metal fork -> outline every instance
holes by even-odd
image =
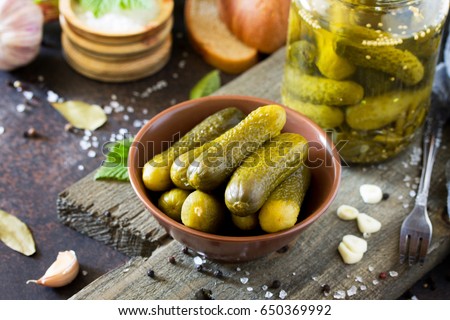
[[[423,266],[432,236],[432,225],[427,212],[427,203],[433,166],[437,152],[441,144],[442,134],[442,129],[450,114],[450,108],[444,104],[444,100],[438,91],[433,88],[431,108],[429,115],[426,122],[423,141],[423,167],[418,192],[413,209],[403,222],[400,231],[400,263],[404,263],[407,257],[410,266],[418,262]],[[438,76],[447,77],[444,66],[439,66],[436,71]]]

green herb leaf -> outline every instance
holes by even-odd
[[[34,254],[36,250],[34,241],[31,233],[27,225],[20,220],[16,217],[0,209],[0,240],[6,245],[12,249],[21,253],[27,256]]]
[[[67,101],[63,103],[53,103],[52,106],[71,124],[75,127],[81,129],[85,129],[93,131],[103,125],[107,121],[107,117],[105,113],[101,107],[97,105],[91,105],[81,101]]]
[[[107,148],[109,151],[106,157],[106,161],[103,161],[102,165],[97,171],[94,177],[94,180],[108,180],[129,181],[128,168],[128,155],[133,139],[134,138],[128,138],[115,143],[111,143]]]
[[[86,10],[92,12],[97,17],[101,16],[109,12],[114,11],[119,9],[126,10],[139,8],[143,8],[147,9],[151,7],[151,1],[141,0],[110,0],[106,1],[102,0],[78,0],[80,5]]]
[[[219,89],[221,85],[221,80],[220,75],[218,70],[213,70],[213,71],[209,73],[200,80],[193,88],[190,93],[190,99],[193,99],[202,97],[210,95]]]

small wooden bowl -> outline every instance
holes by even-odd
[[[87,26],[78,18],[73,9],[74,0],[60,0],[59,7],[60,12],[64,17],[68,25],[77,33],[84,38],[88,39],[96,43],[113,44],[127,44],[139,41],[161,32],[166,26],[167,21],[171,18],[173,12],[174,4],[174,0],[160,0],[160,11],[158,16],[150,21],[140,32],[107,33],[91,28]]]
[[[108,33],[93,29],[84,24],[74,11],[75,0],[60,0],[60,23],[63,31],[62,38],[62,44],[64,51],[64,56],[69,65],[78,72],[89,78],[106,82],[121,82],[137,80],[152,75],[161,69],[169,61],[172,43],[171,32],[173,24],[173,0],[158,0],[160,5],[159,16],[149,21],[147,25],[137,32]]]

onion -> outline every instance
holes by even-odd
[[[255,48],[264,53],[271,53],[283,46],[286,42],[290,0],[246,0],[242,1],[230,0],[218,0],[219,12],[221,18],[233,34],[243,42],[249,46]]]

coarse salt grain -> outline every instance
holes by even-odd
[[[57,94],[51,90],[47,91],[47,101],[51,103],[53,103],[57,102],[59,98],[58,94]]]
[[[97,141],[92,141],[91,146],[94,148],[98,148],[99,146],[99,142]]]
[[[119,134],[125,135],[124,134],[128,133],[128,129],[124,128],[120,128],[119,130]]]
[[[125,114],[123,117],[123,120],[128,121],[129,120],[129,116]]]
[[[253,291],[253,287],[247,287],[247,291],[252,292]]]
[[[281,290],[279,294],[279,298],[284,300],[287,296],[287,292],[285,290]]]
[[[273,297],[273,293],[269,291],[267,291],[264,296],[265,298],[269,299]]]
[[[79,171],[83,171],[85,169],[83,165],[78,165],[78,169]]]
[[[25,91],[24,90],[23,95],[26,98],[24,99],[31,100],[34,96],[33,92],[29,91]]]
[[[86,270],[82,270],[82,274],[83,276],[87,276],[88,272]]]
[[[194,258],[194,264],[197,265],[202,265],[203,263],[203,259],[201,257],[197,256]]]
[[[113,94],[111,96],[112,101],[113,100],[117,100],[117,95]]]
[[[313,281],[318,281],[318,277],[317,276],[313,276],[311,277]]]
[[[237,266],[236,271],[240,272],[242,270],[240,269],[242,268],[238,267]]]
[[[88,157],[92,158],[96,157],[96,152],[92,150],[89,150],[87,154]]]
[[[5,132],[5,128],[2,126],[0,126],[0,135],[1,135]]]
[[[86,150],[90,148],[91,147],[91,143],[87,141],[83,140],[81,140],[80,143],[79,143],[82,150]]]
[[[361,291],[366,291],[367,289],[368,288],[364,285],[361,285],[360,288]]]
[[[379,281],[375,279],[372,281],[373,285],[378,285],[379,283]]]
[[[21,113],[25,111],[26,110],[26,106],[23,104],[18,104],[16,107],[17,112]]]
[[[357,292],[357,288],[356,286],[352,286],[351,288],[347,290],[347,296],[350,296],[348,297],[355,295]]]
[[[342,290],[338,290],[340,291],[335,292],[333,296],[334,299],[345,299],[346,295],[346,292]]]
[[[268,290],[268,286],[266,285],[264,285],[260,288],[264,291],[267,291]]]
[[[134,108],[130,106],[128,106],[126,110],[128,111],[126,112],[133,113],[134,112]]]
[[[368,268],[369,272],[373,272],[374,271],[374,267],[373,266],[369,266]]]
[[[363,283],[363,278],[360,276],[356,276],[355,279],[356,283],[357,282]]]
[[[250,274],[250,272],[248,271],[243,272],[245,273],[245,275],[249,276]]]
[[[43,82],[45,80],[44,76],[40,75],[37,77],[37,78],[39,82]]]
[[[246,277],[242,277],[241,279],[240,277],[240,281],[243,285],[244,284],[248,283],[249,279]]]
[[[389,275],[392,277],[397,277],[398,276],[398,272],[394,271],[389,271]]]
[[[134,120],[133,123],[133,127],[138,128],[140,128],[142,125],[142,121],[140,120]]]
[[[413,190],[412,189],[409,193],[409,196],[413,198],[416,196],[416,192]]]
[[[105,114],[111,114],[113,110],[114,109],[110,106],[106,106],[102,109],[104,110]]]
[[[143,109],[142,112],[142,114],[147,115],[148,113],[148,109]]]

